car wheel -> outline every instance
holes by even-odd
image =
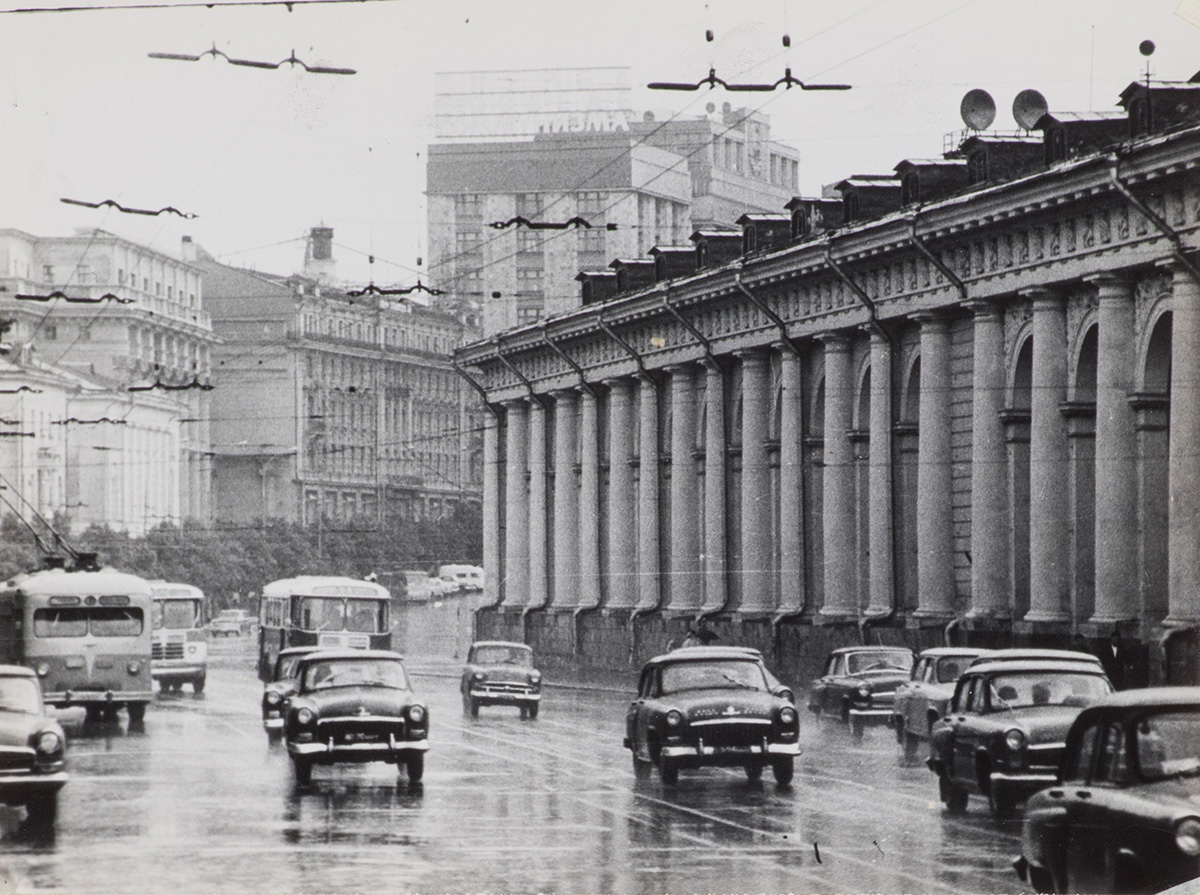
[[[1030,880],[1030,884],[1035,893],[1044,893],[1044,895],[1052,895],[1058,891],[1054,884],[1052,873],[1047,869],[1034,866],[1030,864],[1028,869]]]
[[[852,739],[856,742],[862,742],[864,735],[864,724],[862,720],[851,716],[849,719],[849,728]]]
[[[528,708],[528,716],[530,720],[536,720],[538,717],[540,707],[538,703],[531,703]]]
[[[783,756],[772,759],[772,768],[774,777],[778,786],[786,786],[790,784],[793,778],[794,772],[794,760],[792,756]]]
[[[652,770],[652,763],[639,758],[635,752],[632,759],[635,778],[640,781],[644,781],[650,778]]]
[[[29,826],[39,830],[48,830],[53,828],[57,815],[57,792],[29,800],[26,804]]]
[[[678,781],[679,768],[675,761],[669,758],[662,758],[659,766],[660,774],[663,784],[670,786],[674,786]]]
[[[940,775],[939,780],[939,792],[940,798],[950,813],[960,814],[966,811],[969,795],[966,789],[953,783],[944,775]]]
[[[903,732],[903,741],[905,758],[909,760],[914,760],[918,755],[921,743],[920,739],[916,734],[909,732],[906,728]]]
[[[522,720],[528,719],[528,706],[519,706],[519,715]]]
[[[195,695],[203,693],[206,683],[206,677],[202,675],[192,680],[193,691]]]
[[[141,723],[144,719],[146,708],[145,703],[129,703],[127,707],[130,723]]]
[[[468,714],[473,718],[477,718],[479,711],[479,701],[472,697],[469,697]]]
[[[1003,820],[1011,818],[1016,813],[1016,801],[1012,793],[1007,789],[992,782],[989,788],[989,808],[994,819]]]
[[[416,783],[422,781],[424,770],[424,753],[415,753],[406,760],[405,765],[408,779],[410,783]]]
[[[312,767],[311,763],[308,759],[292,756],[292,762],[296,784],[303,786],[308,785],[311,781],[311,775]]]
[[[906,729],[904,719],[899,716],[894,716],[891,721],[896,734],[897,744],[903,746],[905,743],[905,737]]]
[[[748,763],[745,767],[746,776],[751,781],[757,781],[761,779],[764,769],[763,765],[756,763]]]

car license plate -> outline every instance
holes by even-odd
[[[376,740],[376,735],[362,732],[353,732],[344,735],[343,740],[347,743],[357,743],[372,742]]]

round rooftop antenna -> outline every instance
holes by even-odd
[[[1144,56],[1149,57],[1155,52],[1156,47],[1153,41],[1149,40],[1144,40],[1139,45],[1139,52]]]
[[[1018,125],[1025,130],[1031,130],[1036,124],[1038,120],[1048,112],[1048,105],[1046,99],[1039,91],[1032,89],[1027,89],[1019,92],[1013,101],[1012,110],[1013,117]]]
[[[995,103],[991,95],[985,90],[976,88],[971,90],[964,95],[960,105],[960,116],[967,127],[973,130],[986,130],[994,121],[996,110]]]

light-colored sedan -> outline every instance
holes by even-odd
[[[981,648],[957,647],[939,647],[925,650],[918,656],[908,681],[897,688],[890,722],[908,758],[915,758],[921,746],[929,741],[933,724],[943,716],[954,692],[955,684],[971,662],[988,651]]]

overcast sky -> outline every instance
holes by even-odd
[[[508,0],[371,0],[339,5],[94,10],[0,15],[0,225],[46,236],[71,234],[76,227],[101,227],[174,254],[184,233],[225,261],[287,275],[301,268],[306,231],[321,223],[333,227],[338,276],[352,283],[412,284],[425,249],[424,157],[433,132],[433,72],[617,65],[631,67],[634,110],[688,116],[702,113],[707,102],[747,103],[770,116],[774,137],[801,150],[800,191],[808,196],[852,173],[887,173],[902,158],[938,156],[946,133],[960,128],[959,100],[972,87],[991,91],[999,110],[995,128],[1012,128],[1011,99],[1024,87],[1041,90],[1053,111],[1114,110],[1118,92],[1145,72],[1138,42],[1150,38],[1158,47],[1150,62],[1155,77],[1184,80],[1200,70],[1200,29],[1176,13],[1180,0],[759,0],[751,2]],[[649,80],[698,81],[713,65],[721,78],[773,82],[787,64],[801,80],[852,83],[850,92],[777,91],[773,94],[669,93],[645,90]],[[358,69],[352,77],[231,67],[220,58],[191,63],[150,60],[147,52],[199,53],[213,45],[234,57],[278,62],[293,50],[305,62]],[[145,218],[63,205],[60,197],[152,208],[172,205],[199,218]],[[0,10],[39,5],[43,0],[0,0]]]

